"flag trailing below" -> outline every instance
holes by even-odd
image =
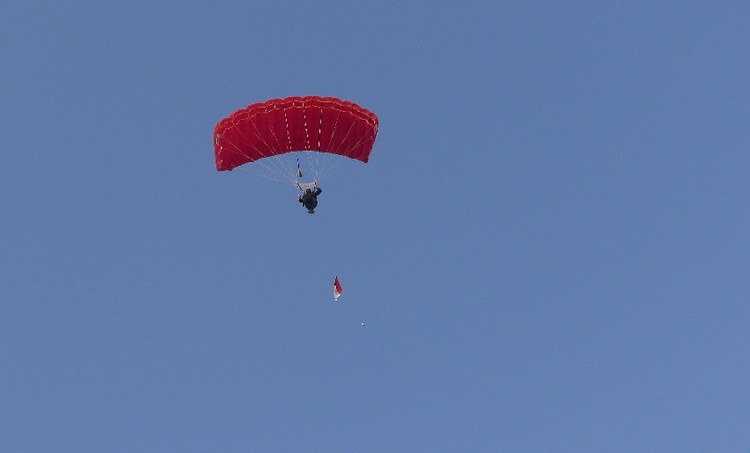
[[[334,286],[334,293],[333,291],[334,297],[334,301],[337,301],[338,299],[341,295],[343,291],[343,289],[341,285],[337,276],[335,277]]]

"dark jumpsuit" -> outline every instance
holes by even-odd
[[[314,209],[318,206],[317,196],[322,192],[322,189],[316,187],[314,192],[309,189],[299,198],[299,202],[303,204],[305,208],[307,208],[309,213],[314,213]]]

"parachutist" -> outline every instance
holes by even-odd
[[[365,323],[363,322],[361,322],[360,326],[363,327],[365,327]]]
[[[315,189],[314,193],[311,189],[307,188],[304,194],[298,197],[298,201],[303,204],[304,207],[308,209],[308,213],[314,214],[314,210],[317,206],[318,202],[317,198],[323,190],[315,185]]]

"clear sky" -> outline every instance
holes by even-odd
[[[399,451],[746,451],[750,442],[750,90],[750,3],[745,1],[271,2],[4,1],[0,20],[0,452],[272,451],[371,452]],[[315,216],[304,213],[293,190],[247,171],[215,172],[212,142],[213,125],[234,110],[270,98],[315,94],[355,101],[379,115],[380,130],[369,164],[346,160],[327,181]],[[338,274],[345,294],[333,304],[332,283]]]

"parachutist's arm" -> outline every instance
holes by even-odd
[[[322,189],[318,187],[316,187],[315,194],[315,196],[318,196],[321,192],[322,194]]]

